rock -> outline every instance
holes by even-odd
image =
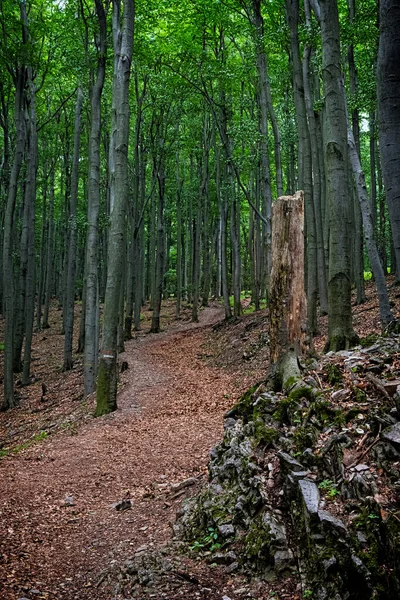
[[[304,467],[296,460],[293,457],[287,453],[282,451],[278,451],[277,454],[278,457],[283,464],[287,470],[294,471],[304,471]]]
[[[284,524],[279,520],[279,516],[275,514],[268,511],[265,511],[263,515],[263,522],[269,532],[271,540],[270,544],[277,548],[287,548],[287,539],[286,530]]]
[[[112,508],[118,511],[122,511],[131,509],[132,508],[132,504],[131,499],[127,498],[126,498],[112,504],[111,507]]]
[[[336,530],[341,534],[347,532],[347,528],[341,520],[335,517],[327,511],[323,510],[318,510],[318,516],[320,520],[323,525],[325,524]]]
[[[310,473],[310,471],[308,470],[306,471],[292,471],[291,473],[291,477],[292,475],[293,479],[303,479],[307,477]]]
[[[236,424],[236,420],[232,418],[225,418],[224,423],[224,428],[225,430],[232,429]]]
[[[194,477],[192,477],[175,484],[171,484],[171,492],[175,492],[179,491],[184,488],[192,486],[196,484],[198,480]]]
[[[385,429],[381,434],[381,435],[383,439],[388,441],[396,446],[400,447],[400,422],[399,422],[394,425]]]
[[[292,551],[288,549],[289,550],[283,550],[275,552],[274,557],[274,568],[277,574],[279,574],[293,566],[294,563],[294,559]]]
[[[344,388],[336,391],[331,394],[331,400],[334,402],[341,402],[345,400],[349,396],[350,392],[350,390],[346,388]]]
[[[225,571],[227,574],[232,573],[238,570],[239,568],[239,563],[236,561],[230,564],[231,565],[226,566]]]
[[[369,466],[364,464],[359,464],[354,467],[357,472],[360,472],[369,470]]]
[[[331,573],[336,570],[337,566],[337,560],[335,556],[333,556],[328,559],[322,561],[322,565],[324,569],[327,574]]]
[[[307,479],[301,479],[298,483],[302,496],[305,506],[309,514],[313,515],[318,513],[319,502],[320,500],[320,496],[318,488],[315,483]]]
[[[218,531],[221,537],[225,539],[231,537],[235,536],[235,529],[233,525],[231,524],[222,524],[218,526]]]
[[[75,503],[74,498],[71,494],[71,496],[66,495],[63,502],[63,505],[67,507],[74,506],[75,506]]]
[[[222,552],[213,554],[210,559],[210,561],[218,564],[229,565],[236,561],[237,561],[237,557],[235,553],[232,551],[231,551],[224,553]]]

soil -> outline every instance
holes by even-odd
[[[76,355],[74,370],[62,373],[63,336],[59,334],[60,312],[53,308],[50,329],[34,335],[32,385],[19,388],[19,407],[0,415],[0,599],[43,598],[51,600],[109,600],[116,597],[108,577],[110,566],[116,568],[144,544],[149,550],[159,548],[171,539],[171,525],[184,498],[195,493],[205,479],[209,450],[222,437],[223,415],[250,386],[266,377],[268,366],[268,345],[267,317],[265,312],[250,314],[235,322],[225,324],[223,310],[218,303],[200,311],[200,323],[191,323],[189,309],[184,309],[181,321],[174,320],[174,303],[166,302],[163,309],[162,334],[148,334],[151,312],[145,311],[142,331],[126,344],[125,352],[119,358],[129,366],[121,375],[117,412],[98,419],[93,418],[95,398],[82,398],[82,358]],[[149,598],[195,598],[222,599],[224,595],[233,600],[248,595],[247,579],[238,574],[228,574],[226,569],[208,564],[193,557],[180,557],[174,584],[152,589]],[[355,326],[361,336],[378,331],[377,302],[369,286],[369,303],[355,309]],[[279,585],[279,598],[297,598],[293,582]],[[194,477],[194,484],[176,492],[170,486]],[[131,508],[118,511],[114,504],[123,499],[131,499]],[[326,323],[322,320],[321,335],[316,344],[319,350],[323,345]],[[266,587],[258,584],[258,592],[251,597],[267,598]]]

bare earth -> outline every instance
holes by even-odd
[[[54,426],[55,433],[17,453],[8,455],[0,461],[0,600],[16,600],[21,597],[75,600],[112,598],[111,590],[98,583],[100,574],[114,560],[122,563],[139,545],[157,546],[172,537],[170,525],[184,496],[170,498],[165,492],[166,485],[195,476],[201,482],[205,475],[209,449],[221,438],[223,414],[245,389],[266,374],[264,370],[256,369],[234,373],[230,370],[208,366],[204,360],[211,324],[223,319],[223,310],[216,306],[200,312],[200,325],[176,321],[166,332],[156,335],[141,335],[127,344],[121,359],[128,362],[130,368],[122,374],[117,412],[97,420],[90,417],[93,401],[79,422],[69,419],[64,427]],[[21,409],[21,419],[29,427],[32,415],[41,419],[42,410],[37,398],[33,401],[28,392],[27,409]],[[67,401],[69,381],[71,394],[76,396],[79,381],[60,373],[61,382],[52,381],[49,387],[62,389]],[[206,570],[202,584],[213,589],[210,597],[222,598],[223,589],[216,589],[220,582],[210,581]],[[118,512],[110,506],[128,495],[132,500],[132,509]],[[6,420],[19,417],[15,414],[2,417],[0,434],[15,426]]]

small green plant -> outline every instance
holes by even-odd
[[[43,430],[35,435],[31,438],[24,442],[18,445],[13,448],[8,448],[0,450],[0,459],[10,454],[16,454],[23,450],[24,450],[37,443],[47,438],[48,436],[47,432]]]
[[[4,351],[5,347],[5,346],[4,342],[0,342],[0,351]]]
[[[304,599],[312,598],[313,594],[312,590],[308,589],[304,591],[303,596]]]
[[[195,540],[193,544],[190,547],[191,550],[198,551],[205,549],[213,552],[221,548],[221,543],[218,542],[218,532],[212,527],[208,527],[208,533],[204,537],[199,540]]]
[[[337,489],[337,485],[331,480],[330,479],[326,479],[319,483],[318,488],[326,492],[326,496],[329,498],[333,498],[337,495],[339,494],[339,490]]]

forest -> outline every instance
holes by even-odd
[[[199,307],[207,305],[210,297],[222,298],[227,319],[241,315],[241,293],[248,290],[256,310],[268,303],[271,244],[271,212],[274,198],[302,189],[305,195],[306,281],[309,335],[318,331],[318,315],[329,314],[328,349],[340,350],[356,342],[351,319],[351,289],[355,286],[358,304],[365,300],[365,279],[372,277],[377,284],[383,328],[394,322],[386,291],[385,275],[396,272],[396,253],[400,252],[397,210],[398,152],[397,59],[395,3],[383,2],[379,16],[376,2],[270,2],[252,1],[174,3],[43,1],[31,3],[2,2],[1,81],[1,272],[0,305],[5,321],[4,344],[4,409],[15,406],[13,374],[21,372],[24,384],[30,382],[32,331],[47,328],[50,302],[57,297],[63,316],[64,370],[72,369],[74,352],[72,340],[75,300],[82,303],[78,352],[84,353],[86,395],[94,392],[98,376],[98,414],[115,408],[117,353],[140,325],[141,306],[149,300],[153,314],[151,331],[159,332],[161,299],[175,296],[177,319],[184,299],[192,305],[192,320],[197,321]],[[101,325],[99,309],[104,305]]]
[[[81,416],[91,401],[96,417],[117,414],[117,393],[127,410],[122,371],[129,368],[129,385],[137,388],[145,371],[153,372],[154,344],[159,343],[161,359],[178,373],[182,367],[165,349],[169,326],[176,337],[176,356],[194,358],[189,340],[202,358],[209,356],[195,336],[198,327],[247,327],[249,315],[258,315],[262,328],[267,314],[271,330],[259,334],[271,349],[262,369],[281,361],[282,330],[273,330],[274,318],[296,331],[296,344],[305,343],[310,352],[296,358],[294,371],[285,372],[279,390],[256,386],[244,366],[235,384],[242,397],[232,409],[233,383],[226,382],[225,400],[207,400],[206,409],[226,408],[224,440],[211,455],[210,480],[219,482],[231,439],[243,446],[247,434],[256,446],[274,450],[271,472],[279,455],[281,472],[303,473],[302,452],[322,444],[327,429],[346,440],[332,442],[328,450],[350,440],[345,424],[317,398],[314,387],[348,385],[340,401],[361,401],[361,418],[348,407],[349,419],[364,419],[362,403],[371,389],[387,403],[357,444],[359,461],[381,436],[394,445],[385,460],[400,458],[400,431],[388,432],[385,427],[396,427],[400,390],[388,391],[386,378],[397,381],[398,289],[400,273],[400,5],[392,0],[2,0],[0,10],[0,325],[1,411],[12,416],[24,404],[25,390],[40,382],[42,405],[49,400],[48,383],[35,375],[39,335],[52,358],[52,335],[62,342],[62,363],[52,364],[53,375],[83,372],[71,395],[81,400]],[[307,588],[303,580],[283,598],[396,598],[399,588],[397,571],[384,594],[383,565],[400,533],[381,534],[371,572],[380,585],[368,588],[368,578],[350,554],[362,584],[359,591],[343,592],[354,573],[350,570],[339,584]],[[350,353],[361,341],[353,323],[374,293],[379,333],[393,341],[370,351],[386,353],[375,370],[363,354]],[[209,487],[185,521],[195,550],[224,546],[217,519],[199,516]],[[310,516],[317,512],[322,528],[337,518],[312,508],[320,494],[311,476],[295,477]],[[331,466],[310,463],[321,489],[335,497],[345,476]],[[301,234],[289,253],[274,249],[278,213],[287,236],[296,225]],[[141,340],[144,331],[155,335],[143,344],[144,368],[139,351],[132,366],[124,358],[128,342]],[[255,566],[266,551],[250,539],[258,526],[247,523],[246,547]],[[277,284],[274,255],[290,263]],[[304,319],[295,323],[286,308],[299,302]],[[291,439],[290,427],[299,428],[297,442],[277,440],[275,429]],[[366,381],[347,383],[349,375],[371,368]],[[384,509],[398,522],[394,491]],[[215,421],[203,440],[211,445],[218,439]],[[248,428],[243,436],[228,431],[238,419]],[[283,528],[269,512],[268,535]],[[287,197],[304,201],[304,209],[279,203]],[[341,362],[328,368],[316,349]],[[271,550],[278,565],[278,554],[293,552],[283,544]],[[306,378],[304,360],[313,361],[313,374]],[[237,474],[239,482],[253,476],[247,468]],[[179,473],[190,477],[189,463],[181,464]],[[278,407],[279,394],[286,394],[289,404]],[[379,494],[363,492],[360,483],[358,498]],[[348,469],[366,466],[353,459]],[[166,420],[172,416],[165,407],[159,409]],[[326,426],[327,413],[334,421],[333,429]],[[256,490],[250,503],[262,503]],[[204,386],[212,375],[204,370]]]

